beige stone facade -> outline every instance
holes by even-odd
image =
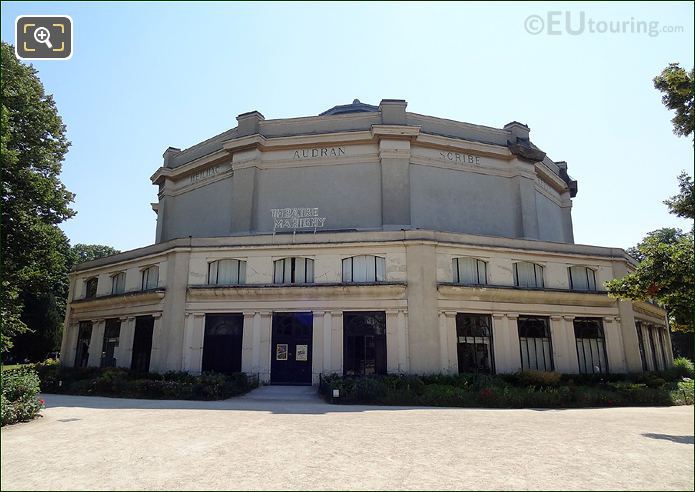
[[[73,272],[61,353],[64,365],[112,365],[158,371],[182,370],[196,373],[225,364],[226,357],[239,359],[240,370],[274,383],[289,349],[288,374],[306,367],[314,384],[322,373],[454,373],[471,369],[502,373],[534,368],[568,372],[635,372],[664,368],[673,361],[663,310],[649,304],[618,301],[605,295],[604,283],[631,270],[633,261],[620,249],[573,244],[570,210],[576,187],[563,162],[553,162],[528,140],[528,128],[515,122],[500,130],[405,113],[405,103],[384,101],[378,108],[356,102],[323,116],[266,122],[258,112],[240,116],[238,127],[188,150],[169,149],[152,181],[159,186],[157,244],[81,265]],[[282,331],[279,313],[303,313],[302,343],[277,343]],[[223,340],[235,346],[228,350],[211,345]],[[359,313],[376,313],[372,320],[362,322]]]

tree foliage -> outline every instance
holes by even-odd
[[[631,252],[639,261],[634,271],[622,278],[609,281],[606,286],[610,295],[616,298],[647,301],[655,301],[667,310],[673,322],[673,328],[685,331],[693,330],[692,314],[695,303],[695,276],[693,242],[693,232],[685,233],[677,229],[666,228],[651,232]]]
[[[680,136],[688,136],[692,134],[695,117],[695,113],[693,108],[693,104],[695,97],[695,79],[693,69],[689,73],[677,63],[672,63],[662,71],[662,73],[653,79],[654,87],[663,93],[662,98],[663,103],[669,110],[674,110],[676,114],[672,120],[674,133]]]
[[[2,123],[1,146],[2,226],[0,238],[2,245],[2,286],[0,297],[2,323],[1,340],[3,352],[11,347],[13,335],[28,330],[22,315],[22,299],[25,292],[50,291],[54,284],[63,280],[62,274],[67,268],[68,257],[64,253],[67,248],[67,239],[56,225],[76,214],[69,206],[74,197],[59,179],[63,159],[70,145],[65,135],[65,127],[58,113],[53,97],[47,94],[33,67],[20,63],[15,57],[13,47],[3,42],[1,46],[2,96],[1,119]]]
[[[120,253],[120,251],[109,246],[93,244],[87,244],[77,243],[72,248],[72,255],[73,265],[85,262]]]
[[[664,202],[669,208],[671,213],[683,218],[695,219],[695,204],[693,194],[693,179],[684,171],[678,176],[680,192]]]

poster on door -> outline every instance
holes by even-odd
[[[284,361],[288,360],[288,344],[277,344],[276,347],[276,360],[280,361]]]
[[[307,361],[308,359],[308,345],[297,345],[296,348],[296,361]]]

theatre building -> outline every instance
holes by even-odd
[[[664,311],[649,303],[612,300],[605,292],[605,282],[630,272],[635,263],[622,249],[574,244],[571,213],[578,187],[563,161],[553,161],[529,137],[529,127],[517,122],[494,128],[407,112],[404,100],[382,100],[378,106],[355,102],[336,106],[317,116],[267,120],[256,110],[237,116],[237,126],[187,149],[168,148],[151,180],[158,188],[156,239],[152,245],[78,265],[71,275],[69,304],[60,359],[67,366],[117,366],[143,371],[242,371],[274,384],[315,384],[321,374],[363,375],[397,373],[515,372],[523,368],[574,373],[636,372],[663,369],[672,363],[671,342]]]

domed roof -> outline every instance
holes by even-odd
[[[352,104],[340,105],[335,106],[319,114],[319,116],[334,115],[347,114],[351,113],[374,112],[378,112],[378,106],[375,106],[363,103],[358,99],[354,99]]]

